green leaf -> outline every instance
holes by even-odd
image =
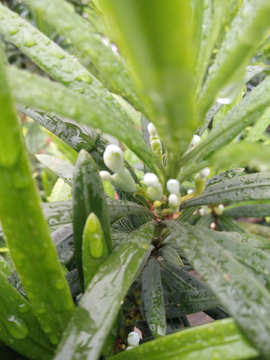
[[[51,236],[55,244],[59,259],[62,265],[66,266],[72,259],[74,255],[73,234],[73,229],[72,224],[69,224],[58,229],[51,234]]]
[[[86,221],[85,226],[83,231],[82,252],[83,275],[84,277],[84,286],[88,287],[93,277],[102,263],[105,261],[109,254],[106,241],[104,235],[100,222],[96,215],[92,211]]]
[[[253,277],[251,272],[236,260],[210,237],[200,230],[189,225],[177,223],[172,221],[166,221],[166,224],[175,238],[179,246],[197,271],[219,298],[222,305],[235,320],[249,339],[262,354],[266,360],[270,355],[269,338],[270,329],[269,325],[270,295],[266,288],[255,278]]]
[[[249,132],[244,141],[251,142],[255,142],[259,140],[266,130],[270,123],[270,108],[268,108],[261,116],[252,127]]]
[[[114,53],[111,48],[103,44],[101,36],[93,31],[90,24],[77,14],[71,6],[62,0],[58,0],[57,4],[52,0],[45,1],[43,0],[26,0],[30,5],[30,7],[46,18],[46,21],[52,25],[61,34],[67,37],[79,51],[87,55],[105,79],[105,86],[109,85],[111,91],[118,93],[127,99],[142,111],[145,109],[134,90],[134,85],[130,77],[130,72],[121,58]]]
[[[72,223],[72,201],[62,201],[58,202],[46,203],[41,203],[44,216],[50,229],[55,230],[62,226],[63,225]]]
[[[0,255],[0,270],[7,278],[13,271],[13,269],[11,265],[6,261],[2,255]]]
[[[203,126],[195,132],[200,136],[201,136],[212,120],[217,112],[222,108],[223,104],[219,102],[215,102],[213,106],[210,108],[205,117],[205,122]],[[246,74],[243,82],[242,83],[243,85],[249,82],[252,78],[269,69],[269,66],[263,65],[256,65],[252,66],[247,66],[246,69]]]
[[[38,321],[34,314],[32,307],[10,284],[5,275],[0,270],[0,291],[1,295],[0,300],[0,340],[13,349],[22,355],[26,356],[27,358],[39,360],[52,360],[55,348],[42,330]],[[3,352],[0,350],[1,356]]]
[[[62,140],[75,150],[78,152],[83,148],[89,152],[95,150],[96,146],[95,144],[98,142],[100,135],[96,133],[93,129],[88,126],[84,126],[79,124],[72,120],[60,117],[53,113],[49,113],[42,110],[37,110],[29,107],[18,105],[17,108],[19,111],[28,116],[37,122]]]
[[[110,20],[116,30],[120,45],[122,45],[129,58],[135,73],[140,81],[141,93],[143,98],[151,110],[149,121],[154,121],[166,149],[178,156],[186,150],[196,128],[197,122],[197,116],[195,106],[194,92],[195,54],[195,48],[194,34],[196,30],[196,21],[192,22],[193,15],[190,1],[164,2],[160,0],[155,2],[142,0],[127,1],[123,0],[109,0],[100,3],[106,9],[105,14],[111,16]]]
[[[203,194],[193,199],[186,201],[181,204],[181,208],[191,207],[196,206],[207,205],[226,204],[226,203],[242,201],[268,199],[270,198],[270,173],[266,172],[262,173],[257,173],[246,175],[236,178],[228,180],[224,180],[221,182],[207,187]]]
[[[257,235],[263,237],[267,239],[269,239],[270,233],[270,229],[268,226],[260,225],[262,224],[250,223],[240,222],[241,226],[245,228],[247,230],[252,234]]]
[[[113,223],[125,216],[133,214],[145,214],[149,216],[153,219],[155,219],[155,217],[152,211],[145,207],[136,203],[129,201],[122,200],[118,200],[107,198],[108,210],[109,210],[110,222]]]
[[[150,258],[145,267],[143,272],[142,279],[142,297],[144,305],[145,311],[145,317],[152,334],[155,338],[166,335],[166,317],[163,297],[163,293],[161,280],[160,267],[158,261],[154,258]]]
[[[71,200],[71,196],[72,190],[71,186],[69,185],[60,178],[58,178],[58,179],[54,185],[52,190],[50,196],[47,198],[48,202],[59,202],[64,201]]]
[[[270,271],[270,255],[264,251],[254,247],[248,243],[236,239],[231,237],[229,233],[223,232],[222,236],[220,236],[220,232],[214,231],[209,230],[204,228],[200,228],[200,230],[213,239],[226,250],[230,252],[234,258],[238,260],[242,263],[248,266],[248,267],[252,272],[254,277],[258,276],[258,278],[269,291],[270,287],[270,277],[269,279]]]
[[[99,128],[123,141],[136,155],[144,161],[153,172],[155,172],[153,163],[157,165],[162,173],[165,171],[163,166],[151,150],[147,146],[144,142],[138,130],[134,124],[118,116],[112,112],[111,108],[106,107],[100,102],[100,98],[90,98],[86,99],[80,95],[56,83],[32,74],[13,68],[9,68],[8,71],[11,89],[16,102],[20,104],[26,104],[37,108],[41,108],[46,111],[53,111],[65,117],[70,118],[89,125],[95,128]],[[65,106],[68,102],[69,106]]]
[[[196,158],[196,163],[198,164],[203,160],[207,159],[217,151],[217,150],[231,142],[237,135],[249,125],[255,121],[270,104],[270,77],[268,77],[250,92],[235,106],[231,109],[219,124],[219,126],[212,130],[205,140],[201,141],[197,147],[188,154],[181,160],[181,165],[185,164],[188,160]]]
[[[43,329],[48,335],[53,344],[57,344],[74,309],[74,304],[52,241],[40,207],[39,197],[37,193],[20,132],[20,126],[16,112],[12,105],[11,96],[8,90],[4,64],[0,53],[0,106],[2,110],[0,114],[0,130],[1,134],[0,145],[0,214],[1,222],[13,262],[35,313]]]
[[[222,43],[213,65],[209,68],[209,74],[204,85],[203,92],[199,102],[200,112],[202,116],[205,114],[217,97],[227,100],[231,98],[236,90],[241,88],[246,66],[252,57],[259,43],[269,28],[270,5],[268,0],[251,0],[247,2],[242,2],[242,5],[233,21],[229,30],[226,35],[225,39]]]
[[[74,166],[63,160],[56,157],[44,154],[36,154],[35,156],[40,162],[51,170],[68,184],[72,187],[72,176],[74,168]]]
[[[229,206],[228,207],[228,211],[226,206],[225,210],[227,215],[234,217],[265,217],[270,216],[270,204],[268,200],[266,200],[264,204],[262,201],[255,201],[236,204]]]
[[[259,352],[253,347],[236,325],[233,319],[227,319],[190,328],[165,337],[154,340],[146,343],[128,351],[125,351],[113,357],[112,360],[139,360],[143,359],[152,360],[152,359],[159,360],[188,360],[195,359],[206,360],[218,358],[225,360],[235,360],[252,359],[259,356]]]
[[[147,223],[137,230],[130,234],[126,242],[121,244],[114,250],[100,267],[86,291],[77,307],[58,348],[55,360],[65,359],[66,360],[74,359],[75,357],[88,358],[92,360],[97,360],[104,342],[113,325],[122,301],[134,279],[136,273],[152,239],[155,223]]]
[[[168,245],[165,245],[162,249],[162,250],[161,254],[165,261],[167,261],[173,265],[178,266],[184,266],[184,265],[180,257],[176,251],[175,249]]]
[[[19,48],[40,67],[49,74],[52,78],[80,94],[83,94],[86,98],[98,97],[103,106],[114,112],[120,118],[130,119],[119,103],[103,85],[77,61],[59,46],[41,32],[36,28],[3,5],[0,5],[0,14],[1,20],[0,27],[0,31],[6,39]],[[69,5],[61,2],[67,12],[65,13],[59,8],[59,4],[54,9],[62,14],[57,18],[57,22],[62,22],[62,17],[66,14],[70,13]],[[107,52],[111,50],[102,44],[102,49]],[[94,37],[99,42],[101,38],[95,33]],[[120,62],[119,58],[112,54],[116,62]],[[72,31],[78,32],[78,28],[72,27]],[[109,69],[115,70],[113,62]],[[78,36],[85,36],[84,32],[80,32]],[[81,22],[85,25],[84,20],[79,18],[79,22]],[[36,1],[32,3],[34,6],[38,5]],[[45,7],[49,4],[44,2]],[[74,45],[78,42],[76,38]],[[124,78],[129,81],[128,77]],[[117,76],[121,77],[121,73]]]
[[[74,246],[75,256],[79,278],[80,280],[82,291],[84,290],[82,256],[82,244],[83,232],[86,221],[92,211],[98,218],[101,224],[107,246],[108,253],[112,252],[112,244],[110,230],[110,226],[107,205],[104,191],[102,181],[99,175],[99,171],[94,161],[91,157],[85,150],[81,150],[76,163],[73,175],[73,219],[74,241]]]

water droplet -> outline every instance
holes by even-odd
[[[55,335],[53,335],[49,337],[50,342],[55,345],[58,344],[59,340]]]
[[[31,47],[35,45],[36,45],[36,41],[32,38],[29,38],[24,41],[24,45],[27,47]]]
[[[12,30],[11,28],[9,32],[11,36],[16,34],[20,31],[19,30],[18,28],[13,28]]]
[[[8,318],[4,318],[1,314],[0,316],[1,320],[9,333],[10,333],[11,336],[17,339],[22,339],[24,338],[28,335],[29,331],[28,327],[24,320],[23,320],[13,315]]]
[[[65,286],[65,284],[63,280],[62,279],[58,279],[55,283],[55,287],[60,290],[64,288]]]
[[[20,304],[18,308],[18,312],[23,313],[25,313],[29,311],[31,307],[30,305],[26,303],[21,303],[23,304]]]
[[[77,75],[75,79],[75,80],[80,81],[82,81],[88,84],[90,84],[92,81],[91,75],[89,73],[82,70],[80,70]]]

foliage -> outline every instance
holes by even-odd
[[[0,275],[0,351],[6,359],[60,360],[85,359],[202,359],[269,359],[270,313],[269,226],[239,223],[235,219],[242,217],[270,217],[269,136],[265,131],[269,124],[270,82],[268,64],[254,61],[268,61],[270,4],[268,0],[187,1],[113,0],[72,1],[58,0],[24,0],[0,4],[0,32],[5,42],[0,57],[0,202],[1,236]],[[46,202],[41,203],[30,168],[15,107],[59,138],[57,142],[66,154],[64,160],[50,155],[37,155],[38,160],[60,177]],[[190,328],[189,315],[204,310],[215,322]],[[139,345],[126,336],[135,327],[142,332],[143,338]],[[139,180],[121,151],[127,149],[126,157],[141,171],[143,162],[144,178]],[[15,61],[17,54],[21,54],[32,63]],[[20,53],[11,53],[11,49],[19,49]]]

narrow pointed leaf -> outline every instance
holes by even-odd
[[[13,269],[11,265],[5,260],[3,256],[0,255],[0,270],[7,278],[13,271]]]
[[[64,225],[72,223],[72,201],[59,201],[61,202],[43,203],[41,204],[42,206],[43,213],[49,227],[51,229],[55,230]]]
[[[195,359],[206,360],[217,358],[224,360],[236,360],[253,359],[259,356],[259,352],[249,342],[235,323],[233,319],[226,319],[207,324],[190,328],[171,335],[148,342],[128,351],[123,352],[113,357],[112,360],[139,360],[143,359],[168,360],[191,360]]]
[[[257,173],[246,175],[236,178],[229,180],[224,180],[221,182],[207,187],[203,194],[191,200],[182,203],[181,208],[196,206],[207,205],[224,204],[232,202],[270,199],[270,173],[266,172],[261,173]]]
[[[234,257],[242,263],[248,266],[253,272],[253,276],[256,277],[258,273],[260,280],[266,288],[270,289],[270,255],[266,252],[257,248],[255,248],[247,242],[243,242],[239,240],[232,239],[229,233],[223,233],[223,237],[219,235],[220,233],[216,231],[212,231],[204,228],[199,229],[209,236],[225,249],[231,253],[233,257]]]
[[[99,220],[102,228],[107,246],[108,253],[112,252],[112,244],[110,230],[110,226],[107,205],[104,191],[102,181],[99,175],[99,171],[95,163],[89,154],[85,150],[81,150],[76,163],[73,175],[73,219],[74,241],[74,247],[76,263],[82,289],[82,292],[84,289],[82,259],[82,244],[83,232],[86,221],[91,212],[95,214]]]
[[[151,119],[156,125],[165,147],[176,155],[185,151],[194,132],[197,124],[197,118],[194,97],[194,77],[196,59],[194,49],[195,43],[193,39],[197,24],[192,22],[192,7],[189,1],[168,2],[158,1],[133,0],[128,2],[124,0],[108,0],[101,3],[104,8],[117,32],[120,45],[122,45],[128,56],[134,70],[140,82],[142,95],[148,105],[150,99]]]
[[[137,230],[130,234],[126,242],[118,246],[109,256],[97,272],[82,298],[66,331],[58,348],[55,360],[70,360],[78,357],[87,358],[93,360],[98,360],[102,346],[110,330],[113,325],[122,301],[129,288],[133,281],[142,260],[151,242],[154,231],[154,223],[147,223]]]
[[[232,217],[265,217],[270,216],[270,205],[269,201],[266,201],[266,203],[261,203],[258,201],[254,201],[254,205],[253,202],[249,202],[238,204],[234,207],[230,206],[227,211],[226,209],[226,214]]]
[[[143,206],[130,201],[120,200],[111,199],[107,198],[108,210],[109,210],[110,222],[112,223],[117,221],[123,217],[124,216],[132,214],[145,214],[154,219],[155,218],[153,212],[152,212],[147,208]]]
[[[60,117],[55,114],[46,112],[42,110],[37,110],[33,108],[25,106],[18,105],[17,108],[19,111],[28,116],[37,122],[62,140],[75,150],[78,152],[83,148],[88,151],[92,151],[96,149],[96,144],[99,139],[99,135],[93,129],[88,126],[84,126],[79,124],[72,120]]]
[[[72,176],[74,168],[74,166],[63,160],[53,156],[49,155],[41,154],[37,154],[36,157],[40,162],[46,166],[62,179],[68,184],[72,187]]]
[[[104,235],[101,225],[96,215],[92,212],[88,217],[83,231],[82,252],[83,273],[84,277],[84,286],[87,288],[93,278],[101,264],[105,261],[109,254],[106,241]]]
[[[13,349],[30,359],[37,360],[52,360],[55,348],[50,342],[46,334],[42,330],[38,321],[34,314],[32,307],[15,289],[6,278],[4,274],[0,270],[0,329],[1,327],[0,336],[0,340]],[[2,356],[1,349],[0,352]]]
[[[12,105],[11,96],[8,90],[4,64],[0,53],[0,105],[1,109],[0,116],[0,130],[1,134],[0,145],[0,218],[12,259],[28,297],[31,302],[35,314],[38,318],[43,329],[47,331],[52,343],[56,344],[59,340],[66,325],[74,309],[74,305],[53,243],[50,237],[48,229],[42,213],[39,200],[22,140],[20,130],[20,125],[15,111]]]
[[[90,98],[86,99],[80,95],[56,83],[32,74],[13,68],[9,68],[8,71],[11,89],[17,103],[21,104],[25,104],[48,111],[54,111],[60,115],[89,125],[95,128],[99,128],[125,142],[128,147],[144,161],[153,172],[155,172],[153,163],[156,163],[160,170],[164,172],[163,166],[151,150],[147,146],[144,142],[136,126],[131,122],[123,119],[111,111],[111,109],[102,105],[99,98]],[[65,106],[68,102],[69,106]]]
[[[244,76],[245,67],[252,57],[259,43],[269,28],[270,5],[268,0],[256,1],[258,0],[251,0],[246,2],[242,2],[241,8],[232,23],[229,31],[228,31],[214,62],[209,70],[209,74],[204,87],[204,93],[200,100],[201,114],[205,114],[217,96],[225,98],[225,92],[229,98],[234,87],[238,86]],[[218,95],[223,89],[224,95]]]
[[[51,236],[55,244],[59,259],[62,265],[66,265],[70,262],[74,255],[73,234],[73,229],[72,224],[69,224],[58,229],[51,234]]]
[[[0,4],[0,31],[8,41],[12,43],[21,50],[40,67],[50,75],[50,77],[77,92],[89,98],[98,97],[100,103],[117,114],[119,118],[129,119],[129,117],[119,103],[101,83],[76,60],[59,46],[35,27],[4,6]],[[57,20],[62,23],[61,18],[64,14],[57,3],[56,11],[60,11],[61,15]],[[75,28],[72,21],[73,26],[70,29],[78,33],[78,29]],[[106,52],[111,50],[102,44],[102,47]],[[83,32],[78,34],[84,38],[85,34]],[[119,63],[119,59],[112,53],[114,57]],[[64,8],[69,5],[64,3]],[[49,4],[44,2],[46,7]],[[67,11],[70,12],[69,6]],[[97,40],[99,43],[99,35]]]
[[[170,221],[166,221],[166,223],[181,249],[197,271],[217,295],[222,305],[236,321],[248,338],[261,353],[266,360],[270,354],[269,338],[270,332],[269,320],[270,315],[270,295],[266,288],[255,278],[253,277],[251,272],[231,256],[231,254],[225,250],[211,238],[198,229],[186,224],[182,224]]]
[[[182,261],[175,249],[168,245],[165,245],[162,250],[161,254],[165,261],[167,261],[173,265],[178,266],[184,266],[184,265]]]
[[[155,258],[150,258],[145,267],[143,272],[142,279],[142,296],[145,309],[145,315],[147,322],[152,334],[155,338],[166,335],[166,318],[161,279],[160,268],[159,264]]]
[[[111,48],[106,46],[102,41],[102,37],[98,34],[94,32],[89,23],[75,12],[73,8],[63,0],[58,0],[56,4],[54,0],[27,0],[31,7],[33,9],[43,15],[50,24],[57,29],[58,32],[70,39],[76,49],[87,55],[106,80],[105,85],[109,84],[111,91],[118,93],[127,99],[142,111],[144,109],[135,91],[133,82],[131,81],[130,72],[121,58],[114,53]]]

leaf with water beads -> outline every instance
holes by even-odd
[[[270,295],[266,288],[258,281],[246,267],[233,258],[231,254],[215,242],[211,237],[200,230],[189,225],[170,221],[165,221],[172,234],[175,238],[178,245],[198,273],[202,277],[217,296],[225,310],[232,316],[248,338],[261,353],[265,359],[268,359],[270,354],[269,338],[270,332],[269,319],[270,315]]]

